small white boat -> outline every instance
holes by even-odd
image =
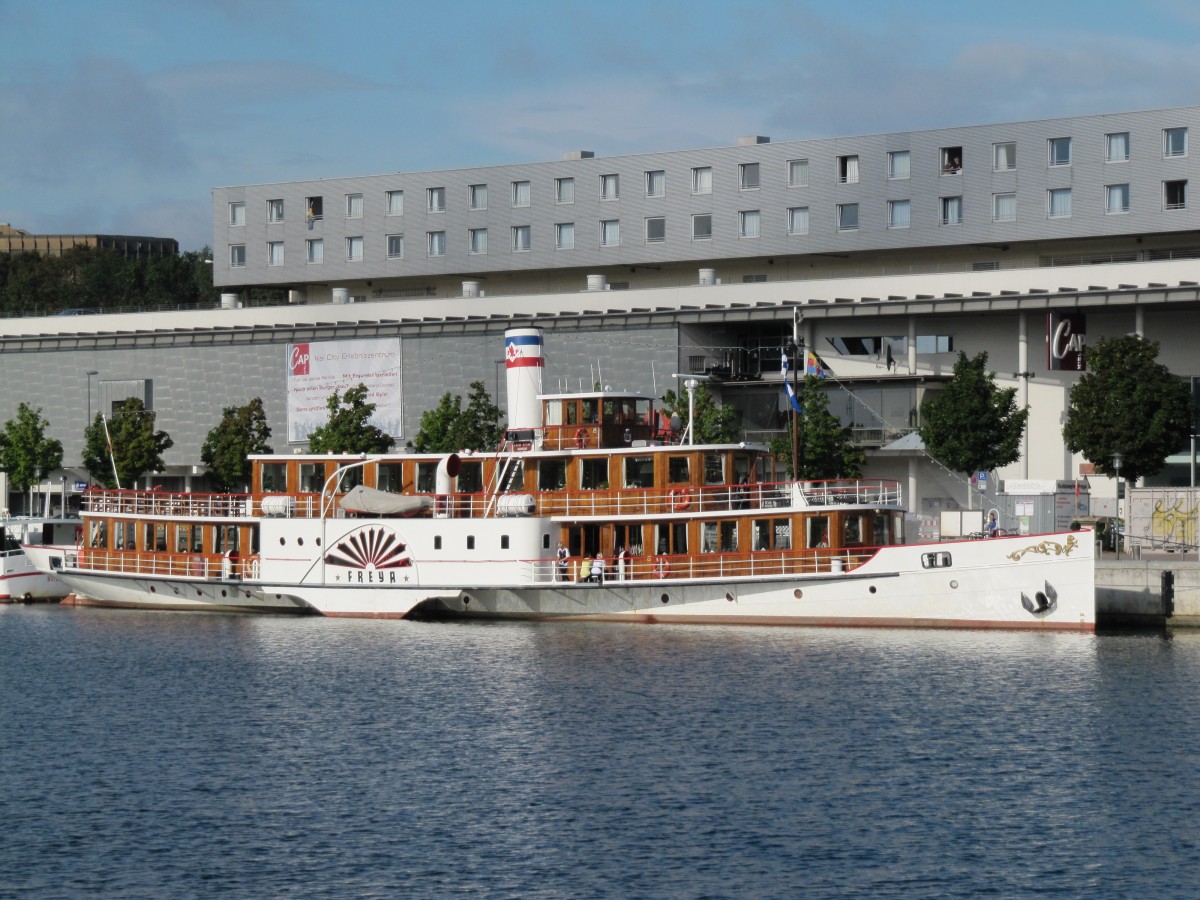
[[[82,520],[75,518],[37,517],[9,517],[0,520],[0,603],[62,599],[70,591],[64,583],[54,575],[38,569],[23,547],[32,546],[64,552],[75,548],[82,534]]]

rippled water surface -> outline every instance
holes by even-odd
[[[430,624],[0,606],[0,896],[411,896],[558,897],[1195,896],[1200,882],[1200,634],[1115,636],[654,626]]]

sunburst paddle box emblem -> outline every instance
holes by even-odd
[[[388,528],[380,526],[367,526],[351,533],[338,541],[325,555],[326,565],[347,571],[334,573],[334,582],[371,584],[394,583],[398,581],[397,570],[412,567],[413,561],[407,545],[395,532]]]

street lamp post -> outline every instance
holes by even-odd
[[[1113,465],[1116,475],[1117,483],[1116,522],[1114,526],[1116,530],[1115,540],[1116,558],[1119,562],[1120,557],[1122,537],[1121,526],[1121,479],[1120,475],[1123,459],[1123,455],[1119,452],[1113,453]]]

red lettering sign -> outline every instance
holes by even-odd
[[[302,375],[308,375],[310,372],[310,355],[308,343],[291,345],[290,371],[293,376]]]

